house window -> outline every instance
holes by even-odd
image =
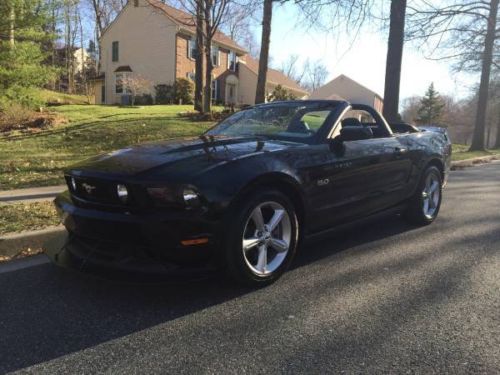
[[[115,92],[116,94],[120,94],[127,93],[128,90],[126,89],[124,81],[125,81],[127,77],[127,73],[123,72],[118,72],[120,73],[115,73]]]
[[[217,88],[218,84],[217,80],[213,80],[211,84],[211,90],[212,88],[211,94],[212,100],[215,101],[218,99],[217,96]]]
[[[104,103],[106,102],[105,93],[106,95],[105,85],[102,85],[101,88],[101,103],[105,104]]]
[[[119,59],[119,43],[118,41],[114,41],[113,43],[112,41],[112,60],[113,62],[117,62]]]
[[[237,59],[236,53],[234,51],[230,51],[228,55],[228,66],[227,68],[232,71],[236,71],[236,67]]]
[[[196,73],[194,72],[190,72],[186,73],[186,78],[189,79],[194,82],[196,78]]]
[[[192,59],[196,59],[197,53],[197,46],[196,42],[193,38],[188,40],[188,58]]]
[[[213,66],[219,66],[220,64],[220,55],[219,48],[216,46],[212,45],[211,52],[212,62]]]

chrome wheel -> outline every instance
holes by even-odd
[[[439,204],[441,191],[440,188],[440,182],[438,177],[434,173],[430,173],[427,177],[423,192],[422,191],[423,213],[428,219],[432,219],[436,213]]]
[[[292,227],[289,215],[284,207],[280,204],[276,202],[271,201],[259,204],[251,213],[245,225],[242,241],[242,248],[245,262],[249,268],[255,275],[263,277],[271,274],[284,262],[289,250],[292,237]]]

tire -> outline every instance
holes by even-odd
[[[254,287],[266,286],[277,280],[289,267],[297,251],[299,225],[294,206],[284,194],[276,190],[266,189],[248,196],[241,200],[231,212],[226,221],[227,234],[224,243],[224,261],[229,276],[240,283]]]
[[[410,223],[418,225],[427,225],[433,222],[438,215],[440,209],[442,198],[442,175],[438,168],[434,166],[427,167],[422,175],[414,195],[410,198],[408,206],[404,216]]]

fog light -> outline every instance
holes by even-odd
[[[193,207],[199,205],[200,201],[198,192],[191,188],[185,188],[183,191],[183,197],[185,204],[189,207]]]
[[[71,186],[73,191],[76,191],[77,189],[76,179],[73,177],[72,176],[70,180]]]
[[[117,187],[117,193],[118,197],[121,201],[125,203],[128,199],[128,190],[126,186],[122,184],[118,184]]]

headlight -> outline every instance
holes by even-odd
[[[75,191],[77,190],[77,186],[76,179],[73,177],[71,177],[70,181],[72,190]]]
[[[198,192],[194,188],[190,187],[175,186],[173,187],[151,187],[147,188],[148,195],[155,201],[155,203],[161,206],[173,206],[191,208],[197,207],[201,202],[200,196]]]
[[[128,199],[129,195],[128,190],[126,186],[122,184],[118,184],[116,189],[118,198],[124,203],[126,203]]]

